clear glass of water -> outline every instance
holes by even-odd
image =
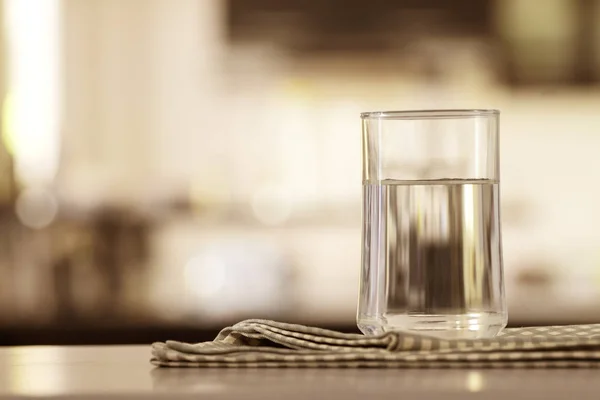
[[[363,229],[362,268],[357,316],[358,328],[367,335],[399,330],[410,331],[447,338],[482,338],[495,336],[506,326],[507,320],[503,275],[499,196],[499,112],[495,110],[431,110],[421,111],[368,112],[362,114],[363,174]]]

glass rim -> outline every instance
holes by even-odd
[[[429,110],[411,110],[389,111],[382,111],[364,112],[360,114],[361,119],[401,120],[422,119],[444,119],[461,118],[484,117],[497,117],[501,112],[497,109],[431,109]]]

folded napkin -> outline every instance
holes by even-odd
[[[600,324],[587,325],[533,327],[506,329],[497,337],[490,339],[462,340],[447,340],[406,332],[389,332],[376,336],[342,333],[318,328],[272,321],[254,319],[240,322],[222,330],[212,342],[191,344],[174,341],[161,342],[152,344],[152,364],[163,367],[282,367],[349,368],[369,367],[386,368],[594,368],[600,367]]]

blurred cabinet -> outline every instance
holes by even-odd
[[[511,85],[521,86],[542,85],[586,85],[600,82],[600,36],[598,27],[600,20],[600,0],[507,0],[496,2],[496,30],[504,51],[505,73],[506,81]]]

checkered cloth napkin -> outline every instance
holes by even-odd
[[[587,325],[533,327],[506,329],[495,338],[471,340],[447,340],[405,332],[388,332],[378,336],[364,336],[360,334],[348,334],[318,328],[272,321],[255,319],[243,321],[222,330],[212,342],[191,344],[174,341],[161,342],[152,344],[152,364],[163,367],[285,367],[348,368],[370,367],[385,368],[600,368],[600,324]]]

